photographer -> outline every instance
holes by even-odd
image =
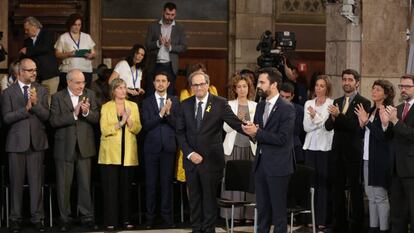
[[[285,83],[286,81],[290,83],[294,86],[295,91],[294,96],[292,102],[300,105],[303,106],[307,100],[307,90],[304,84],[300,82],[298,82],[299,78],[299,73],[296,67],[288,62],[286,58],[284,58],[284,69],[287,79],[283,79]]]

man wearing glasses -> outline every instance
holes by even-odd
[[[384,122],[382,123],[386,125],[390,122],[394,125],[393,130],[394,134],[393,143],[392,171],[391,194],[391,217],[392,231],[393,233],[408,232],[408,224],[411,224],[411,232],[414,227],[414,108],[412,107],[414,103],[414,75],[403,75],[398,86],[403,103],[402,103],[396,107],[388,106],[386,109],[386,115],[389,121]]]
[[[220,179],[222,175],[225,162],[224,156],[222,128],[224,121],[238,132],[243,133],[241,126],[242,122],[233,112],[228,104],[226,99],[212,95],[208,92],[209,86],[209,76],[202,72],[194,72],[189,77],[188,81],[195,96],[190,97],[182,102],[176,127],[178,141],[182,149],[184,157],[184,166],[189,193],[189,199],[192,233],[214,233],[217,214],[216,194]]]
[[[48,147],[48,142],[44,123],[49,119],[49,111],[47,90],[42,86],[35,82],[37,71],[36,64],[30,59],[25,58],[20,63],[19,70],[18,81],[5,90],[1,98],[3,120],[10,128],[7,136],[5,149],[9,156],[9,169],[11,197],[11,209],[10,213],[11,227],[11,232],[16,233],[21,231],[23,199],[23,188],[26,170],[30,194],[30,203],[31,221],[37,230],[41,232],[45,231],[43,222],[44,216],[43,197],[41,192],[42,184],[42,171],[44,152]]]

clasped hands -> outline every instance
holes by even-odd
[[[165,103],[163,107],[160,110],[159,114],[161,118],[165,116],[171,115],[170,114],[171,109],[172,105],[172,102],[170,98],[168,98]]]
[[[87,115],[89,113],[90,105],[89,99],[87,97],[83,97],[85,98],[77,104],[74,110],[74,115],[77,116],[78,116],[81,111],[82,113],[82,115]]]
[[[172,48],[171,47],[171,40],[166,37],[164,37],[161,35],[160,34],[159,41],[160,45],[161,45],[167,48],[168,49]]]
[[[246,133],[248,135],[253,138],[255,137],[259,128],[259,125],[257,124],[252,123],[254,122],[248,121],[244,121],[242,125],[242,128],[245,134]]]

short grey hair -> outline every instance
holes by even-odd
[[[77,69],[73,69],[69,71],[66,75],[66,80],[68,81],[73,79],[73,75],[76,73],[82,73],[83,76],[83,72],[81,70]]]
[[[28,17],[24,19],[24,23],[27,23],[40,29],[44,28],[42,27],[44,26],[40,23],[39,19],[38,21],[35,17],[29,16],[31,17]]]
[[[198,71],[191,73],[188,78],[188,82],[191,87],[192,83],[192,78],[197,75],[201,75],[205,77],[204,78],[207,84],[210,84],[210,80],[209,75],[201,71]]]

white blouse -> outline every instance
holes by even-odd
[[[114,72],[118,73],[120,78],[124,80],[126,82],[127,88],[141,88],[142,74],[142,70],[140,69],[136,70],[135,67],[130,67],[127,61],[125,60],[121,60],[123,61],[118,62],[115,68],[114,67]]]
[[[87,49],[91,50],[95,47],[95,43],[92,39],[89,34],[81,32],[79,41],[73,40],[68,31],[59,37],[54,46],[55,50],[60,51],[58,52],[66,53],[74,50],[78,50]],[[92,61],[83,57],[69,57],[62,60],[62,64],[59,68],[61,72],[67,73],[69,71],[73,69],[78,69],[84,72],[89,72],[87,73],[93,72]]]
[[[305,141],[303,147],[304,150],[321,151],[330,151],[332,147],[332,143],[334,131],[327,131],[324,125],[326,121],[330,115],[328,111],[328,106],[333,105],[333,99],[327,98],[324,104],[320,106],[316,106],[316,98],[311,100],[306,101],[304,108],[304,119],[303,123],[304,129],[306,133]],[[312,119],[307,109],[310,105],[316,112],[316,116]]]

